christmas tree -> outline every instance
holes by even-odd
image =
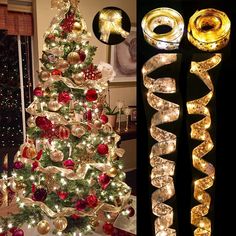
[[[0,233],[11,231],[14,236],[21,236],[25,234],[20,228],[24,223],[31,227],[37,227],[38,233],[44,235],[50,232],[73,236],[75,232],[87,233],[94,229],[99,220],[103,222],[103,229],[106,234],[112,234],[112,223],[115,217],[121,212],[128,214],[133,210],[127,205],[131,190],[124,182],[125,176],[120,159],[125,152],[116,146],[120,138],[113,130],[102,110],[106,101],[106,92],[108,80],[114,77],[114,72],[110,64],[102,63],[96,66],[92,62],[96,49],[88,44],[89,34],[84,20],[78,8],[78,0],[72,0],[64,1],[51,1],[59,9],[59,13],[53,20],[49,29],[45,34],[45,43],[41,60],[42,66],[39,76],[40,83],[34,90],[34,102],[26,109],[30,116],[28,120],[27,138],[15,156],[14,167],[11,178],[4,177],[0,182],[0,191],[1,199],[5,200],[5,211],[9,211],[16,202],[17,207],[10,216],[0,218]],[[0,202],[0,210],[4,211],[4,201]],[[53,221],[53,227],[48,223]]]

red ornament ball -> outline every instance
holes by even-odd
[[[104,144],[99,144],[97,148],[97,153],[98,151],[99,155],[104,155],[108,154],[109,150],[108,145]]]
[[[78,200],[75,207],[78,211],[83,211],[87,206],[87,201],[83,199],[79,200]]]
[[[46,200],[47,196],[47,190],[43,188],[39,188],[37,189],[36,189],[33,195],[33,200],[43,202]]]
[[[110,177],[105,173],[103,173],[98,176],[98,181],[100,185],[101,185],[103,189],[107,189],[105,188],[109,185],[110,181]]]
[[[82,62],[84,62],[86,58],[86,55],[84,51],[80,50],[79,53],[81,63]]]
[[[103,232],[108,235],[112,235],[113,231],[114,231],[114,227],[113,224],[109,223],[110,222],[105,222],[103,226]]]
[[[102,122],[102,124],[106,124],[108,121],[108,117],[106,115],[102,114],[100,117],[100,119]]]
[[[133,207],[130,206],[127,210],[129,211],[129,212],[128,216],[131,217],[133,217],[135,215],[135,211]]]
[[[98,200],[96,195],[88,195],[86,199],[86,201],[89,207],[91,208],[95,208],[98,204]]]
[[[7,236],[7,232],[2,232],[4,233],[0,233],[0,236]]]
[[[60,70],[56,69],[55,69],[50,73],[53,75],[57,75],[61,76],[62,74],[62,72]]]
[[[45,117],[38,116],[36,119],[36,124],[39,128],[43,130],[47,130],[52,129],[52,122]]]
[[[46,40],[54,41],[56,37],[54,36],[56,35],[50,34],[46,37]]]
[[[9,232],[13,233],[16,229],[17,231],[17,227],[14,227],[10,229]]]
[[[70,102],[71,98],[70,94],[68,92],[64,91],[64,92],[59,93],[58,97],[58,101],[59,103],[68,104]]]
[[[42,97],[43,95],[43,91],[41,87],[36,87],[33,92],[34,95],[38,97]]]
[[[61,191],[59,192],[57,192],[58,197],[62,200],[64,200],[68,197],[69,193]]]
[[[73,170],[75,166],[75,164],[73,160],[69,159],[67,161],[66,159],[63,163],[63,165],[65,168]]]
[[[24,163],[20,161],[16,161],[15,163],[14,161],[14,169],[23,169],[25,165],[24,164]]]
[[[12,234],[12,236],[24,236],[24,231],[21,229],[16,229]]]
[[[98,96],[96,90],[94,89],[89,89],[86,94],[86,99],[88,102],[92,102],[97,100]]]

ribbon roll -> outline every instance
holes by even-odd
[[[223,12],[212,8],[204,9],[196,12],[191,17],[189,21],[188,28],[188,39],[194,46],[203,51],[215,51],[220,49],[226,46],[229,41],[230,35],[230,31],[231,23],[227,15]]]
[[[142,21],[142,28],[144,36],[147,42],[148,43],[153,46],[159,49],[170,50],[178,49],[180,41],[181,41],[183,35],[184,29],[184,21],[180,13],[170,8],[157,8],[147,13],[144,17]],[[162,25],[167,25],[171,27],[170,31],[166,33],[158,34],[154,32],[155,28]]]
[[[157,141],[152,147],[150,154],[150,163],[152,167],[151,180],[152,185],[158,189],[152,193],[152,208],[153,214],[157,216],[155,223],[155,235],[160,236],[165,235],[172,236],[176,236],[176,231],[170,228],[173,223],[173,208],[163,202],[173,197],[175,193],[175,189],[173,179],[175,167],[175,162],[161,157],[163,155],[170,154],[176,150],[176,135],[167,131],[158,128],[157,126],[164,123],[172,122],[177,120],[180,112],[179,105],[163,99],[153,93],[165,93],[170,94],[176,92],[176,88],[175,79],[171,78],[162,78],[154,79],[148,76],[153,71],[165,65],[171,64],[177,60],[177,54],[158,54],[147,61],[144,65],[142,70],[143,76],[143,81],[145,86],[148,90],[147,99],[149,105],[157,111],[152,117],[151,124],[150,133],[153,139]]]
[[[108,43],[110,35],[111,34],[120,34],[123,38],[127,38],[129,34],[129,33],[122,29],[122,14],[121,10],[106,9],[102,9],[104,10],[100,11],[99,18],[99,29],[101,34],[100,36],[100,40],[104,42]]]
[[[199,179],[194,182],[194,198],[201,204],[194,206],[191,210],[191,223],[198,228],[194,232],[194,236],[211,236],[211,223],[210,219],[206,217],[209,211],[211,201],[211,197],[205,190],[209,189],[214,183],[215,174],[215,170],[214,166],[210,163],[204,160],[203,157],[213,149],[214,145],[210,134],[207,130],[211,125],[211,117],[210,112],[207,106],[214,94],[214,87],[208,71],[218,65],[221,61],[221,54],[216,54],[212,57],[204,61],[200,62],[192,62],[190,72],[196,75],[203,81],[210,91],[208,94],[201,98],[191,101],[187,102],[187,106],[188,114],[201,115],[206,116],[198,122],[191,124],[191,138],[202,141],[202,143],[193,149],[192,154],[193,166],[198,170],[208,176]]]

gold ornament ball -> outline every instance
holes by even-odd
[[[53,222],[54,225],[57,231],[61,231],[60,232],[65,230],[68,224],[67,219],[64,217],[57,217]]]
[[[72,76],[74,77],[72,77],[74,81],[77,85],[81,85],[84,81],[85,77],[85,74],[83,72],[79,72],[81,73],[78,73],[74,75]]]
[[[62,162],[64,158],[64,155],[62,151],[58,150],[54,150],[54,151],[50,153],[50,159],[54,162]]]
[[[95,120],[94,124],[96,128],[100,129],[102,126],[102,122],[98,120]]]
[[[117,176],[118,172],[117,168],[113,167],[109,170],[108,174],[110,177],[114,177]]]
[[[57,111],[61,108],[61,104],[56,100],[50,100],[48,104],[48,109],[51,111]]]
[[[59,59],[57,63],[57,67],[59,70],[64,71],[67,69],[68,69],[69,65],[67,61],[63,59]]]
[[[49,221],[43,220],[39,222],[37,226],[37,230],[39,234],[43,235],[47,234],[50,230],[50,226],[48,222]]]
[[[35,117],[34,116],[30,116],[27,121],[27,123],[28,127],[32,128],[36,126],[35,119]]]
[[[85,134],[85,129],[83,127],[79,126],[74,126],[73,124],[71,131],[72,135],[75,136],[79,138]]]
[[[39,74],[39,78],[44,82],[46,82],[50,77],[50,73],[46,71],[41,71]]]
[[[79,22],[75,22],[73,26],[73,30],[77,32],[80,32],[82,29],[82,24]]]
[[[80,61],[80,57],[79,53],[75,52],[70,52],[67,57],[67,61],[71,64],[76,64]]]

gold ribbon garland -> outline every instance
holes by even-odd
[[[153,168],[151,175],[151,182],[154,187],[158,188],[152,195],[152,208],[153,214],[157,216],[155,223],[155,235],[160,236],[164,235],[173,236],[177,235],[175,229],[170,228],[173,223],[173,208],[163,202],[173,197],[175,193],[175,189],[173,179],[175,167],[175,162],[163,158],[160,156],[172,153],[176,150],[176,135],[174,134],[159,128],[157,126],[164,123],[172,122],[178,119],[180,110],[179,105],[163,99],[153,93],[176,93],[176,88],[175,79],[171,78],[162,78],[154,79],[149,77],[148,75],[155,70],[165,65],[171,64],[177,60],[177,54],[157,54],[148,60],[144,65],[142,70],[143,76],[143,81],[145,86],[148,90],[147,99],[149,105],[157,111],[153,116],[151,122],[150,134],[157,142],[152,147],[150,155],[150,163]]]
[[[214,87],[208,71],[218,65],[221,61],[221,54],[216,54],[212,57],[204,61],[198,62],[192,62],[190,72],[196,75],[203,81],[210,91],[208,94],[201,98],[191,101],[187,102],[187,109],[189,114],[201,115],[206,116],[198,122],[191,124],[191,138],[203,141],[202,143],[193,149],[192,154],[193,166],[198,170],[202,172],[207,175],[206,177],[199,179],[194,182],[194,197],[200,204],[196,206],[191,209],[191,223],[198,228],[194,232],[194,236],[211,236],[211,223],[210,219],[206,217],[209,211],[211,201],[211,197],[205,190],[209,189],[214,183],[215,173],[215,169],[213,165],[202,158],[213,149],[214,145],[210,134],[207,130],[211,125],[211,117],[210,112],[207,106],[214,94]]]
[[[122,13],[120,10],[108,9],[104,9],[100,11],[99,16],[99,30],[101,34],[100,36],[100,40],[104,42],[108,43],[110,35],[111,34],[120,34],[123,38],[127,38],[129,34],[129,32],[125,31],[122,27]]]
[[[191,17],[189,21],[188,28],[188,40],[196,47],[201,50],[206,51],[215,51],[220,49],[226,46],[229,40],[230,36],[230,30],[231,24],[229,19],[227,15],[223,12],[212,8],[203,9],[194,13]]]
[[[183,35],[184,29],[184,21],[180,13],[170,8],[157,8],[147,13],[144,17],[142,21],[142,28],[144,36],[144,37],[149,44],[159,49],[163,49],[168,50],[178,49],[180,41],[181,41]],[[161,34],[154,33],[154,29],[161,25],[167,25],[171,27],[172,28],[169,32]]]

